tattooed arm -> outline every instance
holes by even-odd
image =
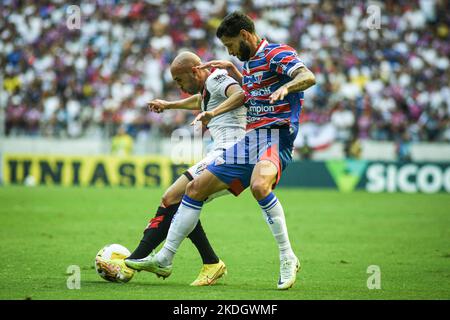
[[[292,80],[281,87],[273,93],[270,97],[270,103],[280,100],[284,99],[289,93],[303,91],[314,85],[316,83],[314,74],[306,67],[304,66],[295,70],[292,74]]]

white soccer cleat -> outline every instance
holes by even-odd
[[[277,288],[281,290],[285,290],[291,288],[294,284],[296,280],[296,275],[300,268],[300,264],[299,259],[295,256],[290,257],[283,257],[280,262],[280,274],[277,286]]]
[[[156,258],[156,254],[153,252],[146,257],[141,259],[125,259],[125,263],[129,268],[140,271],[143,270],[154,273],[159,277],[161,277],[164,279],[170,276],[172,272],[172,265],[166,266],[161,266],[158,262]]]

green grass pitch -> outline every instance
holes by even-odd
[[[360,192],[344,194],[333,191],[290,189],[277,189],[276,193],[284,207],[293,248],[300,258],[303,268],[294,287],[286,292],[276,290],[279,265],[276,245],[257,205],[247,190],[239,199],[232,196],[220,198],[205,206],[200,219],[216,251],[228,266],[229,275],[215,286],[195,288],[188,285],[197,276],[202,262],[189,240],[184,241],[174,261],[174,270],[170,278],[163,280],[150,273],[140,272],[127,284],[107,283],[96,274],[93,265],[94,256],[100,248],[109,243],[120,243],[133,251],[149,218],[153,216],[163,189],[33,187],[0,187],[0,234],[2,265],[0,269],[0,299],[228,299],[450,299],[450,196],[446,194],[371,194]],[[81,268],[81,289],[72,291],[67,288],[67,267],[76,264]],[[369,265],[378,265],[381,271],[381,289],[368,290],[367,284]]]

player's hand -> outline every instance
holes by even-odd
[[[214,116],[214,114],[210,111],[206,111],[197,115],[195,119],[191,122],[191,126],[196,125],[194,124],[198,121],[201,121],[203,125],[207,125]]]
[[[198,66],[195,67],[198,69],[206,69],[215,68],[224,69],[228,70],[228,69],[233,67],[233,66],[232,62],[224,60],[213,60],[202,64]]]
[[[289,94],[288,90],[286,86],[282,86],[269,96],[271,105],[272,104],[277,101],[282,100]]]
[[[156,99],[155,100],[151,100],[147,105],[150,111],[158,113],[162,113],[167,107],[169,102],[164,100]]]

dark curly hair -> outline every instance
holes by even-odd
[[[255,33],[255,28],[254,23],[249,16],[239,11],[235,11],[227,15],[222,21],[217,30],[216,35],[219,39],[224,36],[229,37],[233,37],[237,36],[242,29],[247,31],[251,33]]]

